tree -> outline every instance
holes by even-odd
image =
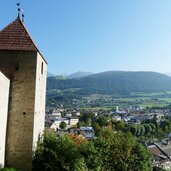
[[[171,122],[168,120],[164,120],[166,121],[162,121],[160,125],[161,128],[164,132],[171,131]]]
[[[102,116],[98,118],[96,122],[100,125],[99,126],[103,127],[108,125],[109,121],[108,117],[104,116]]]
[[[67,125],[64,121],[62,122],[61,122],[59,126],[60,128],[60,129],[64,130],[67,126]]]
[[[145,129],[144,125],[140,125],[141,129],[141,131],[140,135],[143,136],[145,133]]]
[[[91,118],[86,118],[85,124],[87,125],[85,126],[90,126],[91,124]]]
[[[80,145],[80,152],[81,154],[84,158],[85,164],[87,168],[88,169],[83,171],[102,171],[102,166],[101,168],[102,162],[100,161],[102,161],[99,155],[99,153],[97,149],[92,141],[89,142],[85,143],[84,143]]]
[[[66,112],[64,111],[61,112],[61,117],[65,117],[66,116]]]
[[[156,130],[156,125],[153,123],[149,123],[150,127],[151,126],[153,134]]]
[[[97,133],[101,130],[101,128],[97,122],[93,122],[92,125],[93,128],[96,134]]]
[[[85,124],[87,119],[91,119],[94,118],[95,114],[91,112],[85,112],[87,113],[83,113],[80,117],[80,121],[83,121]]]
[[[44,134],[44,137],[43,141],[39,141],[38,144],[37,148],[34,154],[33,161],[33,171],[39,171],[37,170],[46,171],[75,171],[86,170],[86,166],[84,160],[84,158],[80,153],[78,146],[72,138],[68,136],[57,136],[55,133],[46,131]]]
[[[138,144],[132,136],[128,133],[118,132],[120,133],[115,133],[106,130],[101,132],[99,138],[98,138],[94,140],[94,145],[99,153],[99,161],[101,164],[101,168],[102,170],[115,171],[151,171],[152,169],[151,160],[151,156],[148,150],[143,147],[142,145]]]
[[[77,128],[78,128],[82,127],[84,123],[79,121],[77,124]]]
[[[145,134],[148,134],[152,132],[152,128],[150,124],[144,124],[145,130]]]
[[[112,119],[111,121],[114,129],[117,130],[122,130],[126,127],[125,126],[123,122]]]
[[[142,145],[138,144],[130,133],[125,133],[121,132],[115,133],[106,129],[100,132],[98,137],[92,141],[88,141],[76,135],[67,135],[67,134],[60,136],[52,132],[44,132],[44,140],[39,140],[36,151],[35,150],[33,161],[33,171],[41,170],[42,171],[78,171],[105,171],[103,170],[112,171],[151,171],[151,156],[147,149],[145,149]]]
[[[147,150],[148,149],[144,149],[146,148],[140,144],[136,143],[133,148],[132,151],[132,157],[129,162],[130,162],[130,166],[132,166],[127,170],[142,171],[150,171],[152,170],[151,155]]]
[[[137,131],[136,136],[140,136],[141,134],[141,125],[137,125]]]
[[[135,125],[131,125],[130,127],[130,131],[132,134],[132,135],[136,136],[137,134],[137,125],[133,124]]]

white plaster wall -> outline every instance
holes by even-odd
[[[8,111],[8,107],[9,93],[9,89],[10,83],[9,79],[2,74],[2,72],[0,72],[0,168],[3,167],[4,167],[5,155],[6,136],[7,121]]]
[[[35,99],[35,107],[34,118],[33,141],[33,149],[35,148],[37,143],[38,137],[39,135],[43,133],[45,122],[45,109],[46,91],[46,87],[47,69],[47,65],[43,58],[42,57],[38,52],[37,54],[37,65],[36,76]]]

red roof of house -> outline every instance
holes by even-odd
[[[160,156],[162,154],[163,154],[161,150],[155,145],[151,145],[153,146],[148,147],[150,151],[153,155]]]
[[[27,30],[24,25],[19,16],[18,16],[16,20],[15,20],[10,24],[2,30],[0,32],[0,50],[16,50],[33,51],[38,51],[38,49],[33,41],[30,36]]]

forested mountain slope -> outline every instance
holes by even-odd
[[[169,77],[163,74],[154,72],[136,72],[114,71],[107,71],[109,72],[98,73],[100,74],[95,74],[76,79],[61,79],[58,77],[51,77],[47,78],[47,90],[57,89],[60,90],[72,89],[76,89],[75,93],[79,94],[83,94],[86,95],[95,93],[102,94],[128,94],[132,92],[152,92],[167,91],[171,90],[171,77]]]

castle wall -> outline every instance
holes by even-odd
[[[9,90],[10,82],[8,78],[1,72],[0,73],[0,168],[4,167],[5,161],[5,153],[6,137],[7,120],[8,112],[8,106],[9,94]]]
[[[45,104],[46,65],[44,62],[43,75],[41,68],[43,60],[41,56],[36,52],[14,51],[0,51],[0,66],[3,70],[11,79],[10,93],[9,100],[9,107],[8,120],[7,133],[6,156],[5,155],[6,161],[5,161],[7,166],[12,166],[28,171],[32,169],[32,152],[34,144],[37,140],[37,136],[39,135],[39,132],[43,130],[44,126]]]

